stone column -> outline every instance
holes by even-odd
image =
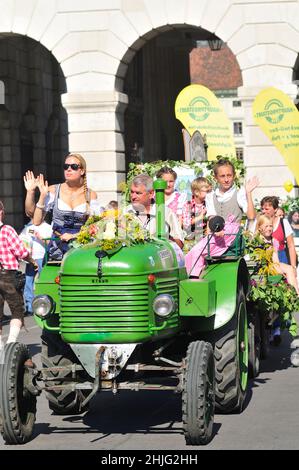
[[[284,181],[289,180],[295,182],[294,176],[285,164],[284,158],[258,126],[254,123],[252,107],[255,99],[259,92],[267,87],[253,87],[240,87],[238,90],[238,95],[242,103],[244,110],[244,137],[245,141],[244,156],[244,161],[247,173],[247,178],[257,174],[260,181],[260,186],[253,192],[253,198],[259,200],[263,197],[269,195],[275,195],[285,200],[288,193],[283,187]],[[280,84],[276,87],[287,94],[292,100],[296,97],[297,89],[296,85],[283,86]],[[295,191],[290,192],[290,196],[295,196]]]
[[[96,92],[68,93],[62,96],[62,103],[68,114],[69,134],[69,148],[70,152],[82,153],[87,162],[87,177],[89,187],[96,191],[101,204],[106,205],[111,199],[116,199],[120,183],[125,180],[125,166],[124,125],[124,112],[128,103],[128,95],[114,91],[94,91]]]

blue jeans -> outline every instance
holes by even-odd
[[[26,311],[32,313],[32,302],[34,297],[33,288],[34,284],[34,280],[36,273],[32,265],[28,264],[26,267],[26,271],[25,272],[26,276],[26,280],[24,290],[24,298]],[[38,266],[38,272],[40,272],[42,268],[42,266],[43,258],[41,259],[36,259],[35,261],[37,262]]]

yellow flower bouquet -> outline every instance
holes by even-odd
[[[74,248],[91,243],[105,251],[109,251],[121,248],[123,246],[129,246],[135,244],[143,243],[150,238],[149,232],[141,227],[134,214],[123,214],[117,210],[108,210],[97,216],[91,216],[82,227],[76,239],[72,244]]]

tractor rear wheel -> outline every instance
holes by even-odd
[[[4,351],[5,359],[0,367],[0,431],[6,444],[24,444],[30,440],[32,436],[36,417],[36,396],[31,394],[26,387],[27,380],[29,373],[29,369],[26,365],[26,361],[31,359],[27,346],[20,343],[11,343],[6,345]]]
[[[233,318],[220,330],[215,332],[214,345],[214,350],[216,374],[216,392],[215,397],[217,410],[222,413],[241,412],[243,408],[248,386],[248,328],[246,307],[246,303],[243,288],[239,287],[237,297],[236,308]]]
[[[186,367],[184,375],[182,401],[183,423],[186,444],[193,445],[203,445],[208,443],[212,437],[214,418],[215,396],[215,370],[213,352],[212,346],[208,343],[201,341],[196,341],[189,344],[186,357]]]

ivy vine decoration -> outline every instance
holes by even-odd
[[[299,210],[299,197],[293,198],[291,196],[287,196],[286,200],[282,201],[281,204],[282,209],[284,210],[286,214],[288,214],[293,211],[298,210]]]
[[[287,283],[285,279],[282,279],[274,284],[270,282],[267,276],[262,276],[251,280],[251,289],[248,300],[254,303],[257,311],[260,315],[263,311],[266,315],[270,315],[274,312],[278,312],[282,328],[288,329],[292,336],[296,336],[298,327],[295,319],[293,315],[294,312],[298,311],[299,307],[299,299],[295,288]]]
[[[248,298],[249,301],[253,303],[254,307],[259,314],[264,313],[269,317],[275,312],[279,315],[282,328],[287,328],[292,336],[296,336],[297,332],[297,324],[292,314],[299,310],[299,297],[294,287],[287,283],[287,281],[279,275],[278,276],[272,259],[273,255],[273,247],[264,241],[259,234],[252,235],[248,232],[244,232],[245,244],[245,251],[249,256],[251,261],[255,262],[254,274],[251,279],[251,289]]]
[[[202,162],[192,161],[188,162],[171,160],[157,160],[157,161],[141,163],[130,163],[126,182],[120,183],[119,189],[125,196],[126,201],[130,201],[130,187],[132,179],[136,176],[142,173],[145,173],[154,178],[156,174],[162,167],[166,166],[172,168],[176,167],[190,169],[194,170],[195,177],[203,176],[208,179],[212,186],[215,186],[215,181],[213,171],[213,167],[216,162],[215,160]],[[235,181],[236,186],[240,187],[244,178],[245,170],[243,161],[233,158],[229,158],[230,162],[234,165],[236,174]],[[220,156],[216,158],[218,160],[223,157]],[[185,189],[181,188],[179,189],[183,191]]]

